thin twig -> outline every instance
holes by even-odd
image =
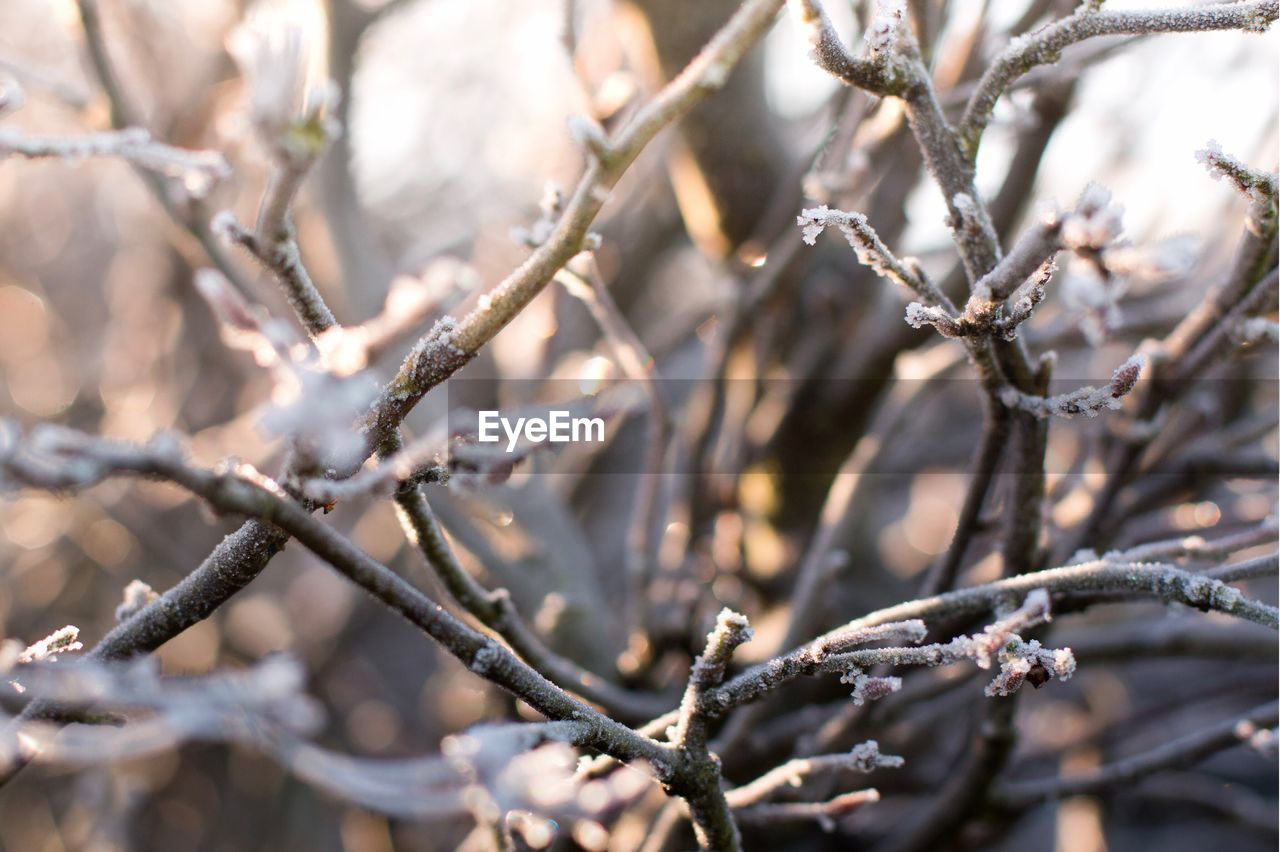
[[[1081,775],[1011,783],[998,787],[993,793],[994,802],[1001,807],[1021,810],[1039,803],[1076,795],[1094,794],[1164,770],[1191,765],[1213,754],[1240,743],[1242,727],[1268,728],[1277,726],[1280,705],[1274,702],[1258,707],[1236,718],[1217,723],[1205,729],[1162,744],[1150,750]]]
[[[968,158],[974,161],[982,134],[990,120],[996,102],[1015,80],[1035,67],[1058,62],[1063,48],[1086,39],[1104,36],[1228,30],[1264,31],[1277,17],[1280,6],[1275,0],[1255,0],[1255,2],[1231,3],[1199,7],[1134,11],[1128,12],[1098,10],[1085,3],[1074,14],[1028,35],[1017,38],[1000,54],[983,75],[967,106],[959,127],[959,138]]]

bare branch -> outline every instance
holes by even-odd
[[[736,818],[745,825],[766,825],[796,821],[815,821],[827,832],[834,832],[838,820],[867,804],[879,801],[880,794],[875,788],[843,794],[823,803],[807,803],[803,802],[763,804],[751,806],[735,812]]]
[[[407,359],[377,405],[377,413],[373,418],[373,445],[383,442],[391,425],[399,422],[424,394],[463,366],[545,287],[565,264],[584,248],[589,228],[618,180],[660,130],[683,115],[699,101],[721,88],[742,56],[768,31],[785,0],[747,0],[684,70],[609,139],[609,157],[594,160],[564,206],[564,210],[548,239],[516,270],[480,299],[478,305],[445,335],[442,330],[423,339]]]
[[[823,773],[846,771],[869,773],[878,768],[897,768],[903,765],[903,757],[882,754],[876,741],[870,740],[856,746],[848,753],[793,759],[769,771],[755,780],[726,792],[726,798],[732,808],[741,809],[762,803],[788,787],[799,787],[812,776]]]
[[[181,149],[154,141],[148,131],[142,128],[131,127],[122,130],[61,137],[47,137],[29,136],[13,128],[0,128],[0,157],[19,156],[32,159],[53,158],[76,161],[94,157],[113,157],[122,159],[162,176],[179,180],[193,197],[205,197],[215,184],[230,177],[231,168],[221,153],[214,151]]]
[[[983,75],[967,106],[959,128],[961,144],[970,162],[975,159],[981,137],[990,120],[996,102],[1019,77],[1036,67],[1057,62],[1064,48],[1086,39],[1105,36],[1232,30],[1264,32],[1280,13],[1280,5],[1274,0],[1253,1],[1184,8],[1147,10],[1127,12],[1098,10],[1085,3],[1072,15],[1028,35],[1017,38],[1000,54]]]
[[[1224,721],[1202,730],[1162,744],[1151,750],[1078,776],[1011,783],[996,789],[993,794],[996,803],[1004,807],[1023,808],[1042,802],[1073,796],[1097,793],[1167,769],[1191,765],[1215,753],[1241,743],[1241,725],[1256,728],[1276,727],[1280,706],[1273,702],[1254,709],[1237,718]]]

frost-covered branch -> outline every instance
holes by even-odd
[[[846,84],[882,95],[898,93],[907,81],[892,49],[900,31],[906,25],[904,4],[899,0],[877,0],[875,16],[865,34],[866,58],[856,57],[844,44],[833,26],[820,0],[790,0],[791,8],[810,46],[810,57],[817,66]]]
[[[581,249],[593,221],[613,185],[660,130],[725,83],[734,65],[771,26],[784,0],[754,0],[744,4],[694,61],[624,126],[610,144],[617,156],[590,165],[552,235],[526,262],[483,299],[466,320],[467,334],[458,340],[459,322],[445,316],[415,345],[397,375],[382,392],[366,416],[366,456],[380,446],[394,446],[399,424],[425,393],[462,367],[550,281],[558,269]],[[106,656],[129,656],[153,650],[210,614],[260,573],[287,539],[278,529],[254,519],[223,540],[204,563],[147,608],[117,627],[94,651]],[[113,123],[126,123],[130,112],[108,56],[95,0],[78,0],[91,57],[113,108]],[[222,261],[216,243],[206,240],[204,230],[195,229],[212,258]]]
[[[1057,651],[1042,649],[1037,641],[1023,642],[1017,634],[1049,620],[1049,596],[1045,591],[1031,587],[1022,606],[972,636],[959,636],[947,642],[915,646],[896,646],[857,650],[858,646],[878,642],[906,641],[918,644],[927,635],[924,622],[916,618],[882,621],[874,614],[830,632],[792,652],[754,666],[704,694],[699,701],[700,713],[712,718],[723,717],[735,708],[754,702],[798,677],[835,673],[854,686],[854,704],[873,701],[898,690],[899,678],[866,675],[865,671],[882,666],[941,666],[969,659],[985,670],[999,662],[1001,670],[989,695],[1006,695],[1016,691],[1022,680],[1012,681],[1017,670],[1040,663],[1046,670],[1037,687],[1054,675],[1067,680],[1076,667],[1069,649]],[[678,716],[670,714],[650,724],[673,723]],[[991,596],[990,608],[1007,599],[1007,594]]]
[[[478,726],[444,740],[439,756],[384,760],[340,754],[306,741],[322,724],[319,704],[303,693],[305,672],[295,659],[272,656],[243,670],[192,677],[162,677],[151,660],[121,665],[82,661],[55,666],[46,664],[24,666],[13,675],[23,686],[22,697],[93,709],[96,714],[128,711],[121,725],[77,725],[65,729],[43,721],[10,722],[0,732],[0,769],[17,761],[59,766],[82,766],[125,760],[168,751],[188,741],[235,743],[267,754],[294,776],[341,799],[379,813],[410,819],[437,819],[471,815],[490,822],[517,808],[568,821],[588,816],[577,800],[582,787],[571,778],[576,757],[566,744],[585,734],[580,722]]]
[[[380,399],[370,419],[374,447],[384,442],[390,431],[427,392],[463,366],[543,289],[561,268],[586,247],[589,229],[617,182],[656,135],[707,96],[723,87],[737,62],[770,29],[785,0],[746,0],[692,61],[607,141],[606,156],[593,158],[581,180],[565,202],[562,213],[546,239],[520,267],[478,300],[476,307],[461,320],[437,327],[418,343]]]
[[[496,642],[460,622],[433,601],[313,516],[307,509],[292,500],[277,483],[244,463],[216,472],[188,465],[180,448],[167,440],[141,446],[98,439],[64,428],[44,426],[25,436],[11,426],[0,432],[0,484],[63,491],[84,488],[113,476],[140,476],[172,482],[205,499],[215,510],[267,520],[291,535],[328,564],[422,630],[474,672],[508,690],[552,719],[573,719],[586,722],[591,731],[579,741],[624,760],[644,758],[668,765],[666,750],[560,690]],[[139,618],[158,613],[152,606],[141,611]]]
[[[119,132],[143,125],[142,114],[133,104],[122,84],[109,48],[97,0],[76,0],[76,8],[84,35],[89,64],[109,106],[111,127]],[[170,217],[195,239],[213,264],[243,293],[250,292],[249,284],[226,256],[210,229],[204,212],[196,207],[185,209],[172,197],[169,188],[158,174],[139,168],[138,173],[151,194]]]
[[[812,247],[825,228],[833,226],[839,229],[855,252],[859,261],[880,276],[909,290],[924,299],[928,305],[949,316],[956,312],[950,301],[924,273],[913,259],[900,260],[887,248],[862,213],[833,210],[823,205],[818,207],[802,210],[796,221],[803,230],[803,241]]]
[[[1204,571],[1204,576],[1220,582],[1229,583],[1269,576],[1275,576],[1280,568],[1280,555],[1270,554]]]
[[[707,726],[706,695],[721,684],[734,649],[752,639],[752,631],[745,617],[726,608],[720,612],[713,630],[708,634],[704,651],[694,662],[670,740],[690,769],[685,787],[677,787],[677,792],[688,801],[692,821],[700,843],[704,848],[734,850],[740,848],[741,840],[729,803],[721,789],[719,763],[707,750]]]
[[[980,315],[991,306],[1004,301],[1063,249],[1081,253],[1097,253],[1110,246],[1121,235],[1120,210],[1111,204],[1110,193],[1092,183],[1082,194],[1074,209],[1065,213],[1047,209],[1035,224],[1020,237],[1009,254],[975,284],[966,315]]]
[[[449,477],[446,440],[441,436],[429,434],[418,439],[371,465],[367,465],[354,475],[345,479],[315,477],[302,480],[299,487],[304,497],[322,506],[331,507],[339,501],[362,496],[385,497],[392,496],[401,490],[425,483],[447,481]]]
[[[190,195],[197,198],[205,197],[217,183],[230,177],[231,168],[221,153],[207,150],[188,150],[156,142],[144,128],[131,127],[126,129],[59,137],[30,136],[14,128],[0,128],[0,157],[17,156],[31,159],[52,158],[75,161],[99,157],[119,158],[163,177],[179,180]]]
[[[1010,387],[1001,391],[1001,398],[1006,406],[1026,411],[1041,419],[1054,416],[1070,419],[1081,414],[1091,418],[1106,410],[1118,410],[1123,404],[1123,400],[1134,388],[1146,364],[1146,357],[1136,353],[1116,369],[1108,385],[1101,387],[1087,386],[1052,397],[1028,395]]]
[[[670,705],[665,698],[635,692],[622,688],[555,653],[529,628],[506,589],[487,589],[464,568],[449,544],[423,492],[416,485],[396,493],[395,501],[401,525],[410,541],[418,547],[437,576],[456,601],[474,617],[505,640],[519,657],[551,681],[604,707],[618,719],[628,722],[638,722],[654,716]]]
[[[57,655],[80,650],[84,647],[79,640],[79,629],[72,625],[67,625],[44,638],[22,649],[20,643],[0,643],[0,674],[7,672],[13,663],[51,662],[57,660]]]
[[[793,759],[773,769],[750,782],[726,792],[726,798],[732,808],[741,809],[760,804],[786,789],[799,787],[808,779],[819,774],[847,771],[867,774],[879,768],[899,768],[905,763],[902,757],[882,754],[875,739],[856,745],[847,753]]]
[[[832,631],[821,639],[736,676],[717,691],[714,697],[706,701],[707,711],[719,715],[734,707],[750,702],[798,677],[811,675],[824,671],[847,671],[851,664],[849,656],[858,646],[879,642],[921,642],[926,634],[926,627],[921,620],[904,620],[897,622]],[[839,656],[845,661],[832,667],[829,661]]]
[[[1195,573],[1158,563],[1115,563],[1105,560],[1095,560],[1085,563],[1026,573],[991,583],[958,590],[889,607],[859,618],[809,643],[811,647],[845,631],[858,630],[908,619],[947,619],[984,613],[1011,595],[1024,595],[1040,587],[1053,595],[1125,592],[1154,597],[1167,603],[1183,604],[1199,610],[1221,612],[1275,629],[1279,626],[1277,609],[1246,597],[1238,590]]]
[[[1277,197],[1277,173],[1264,171],[1255,168],[1223,152],[1221,145],[1214,140],[1210,140],[1205,148],[1196,152],[1196,159],[1203,164],[1215,180],[1225,177],[1239,192],[1255,203],[1275,205]]]
[[[1102,558],[1116,563],[1133,562],[1153,562],[1186,559],[1213,562],[1223,562],[1236,552],[1256,546],[1275,542],[1280,534],[1280,524],[1276,517],[1272,516],[1255,526],[1240,532],[1211,539],[1198,535],[1193,535],[1146,543],[1120,551],[1107,552]],[[1097,560],[1097,554],[1087,550],[1079,561]]]
[[[1198,7],[1128,11],[1099,10],[1086,3],[1081,5],[1074,14],[1029,34],[1014,39],[986,70],[968,103],[958,129],[961,144],[970,161],[975,159],[980,139],[990,120],[996,102],[1019,77],[1036,67],[1057,62],[1064,48],[1086,39],[1105,36],[1234,30],[1262,32],[1278,17],[1280,6],[1275,0],[1254,0],[1250,2],[1225,3]]]

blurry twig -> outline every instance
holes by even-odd
[[[464,365],[538,294],[567,262],[584,248],[589,229],[617,181],[659,131],[687,112],[692,106],[724,85],[737,62],[770,28],[785,0],[746,0],[697,57],[592,154],[586,173],[564,206],[564,210],[549,236],[525,262],[479,301],[478,306],[446,333],[425,337],[409,356],[377,405],[378,414],[371,422],[373,446],[380,444],[390,429],[428,391]]]
[[[172,482],[203,498],[218,510],[266,520],[290,534],[327,563],[425,632],[474,672],[507,689],[553,719],[573,719],[587,724],[579,741],[623,759],[645,758],[667,767],[671,762],[664,748],[564,693],[496,642],[460,622],[429,598],[317,519],[307,508],[295,502],[278,484],[245,464],[214,472],[187,464],[179,447],[163,440],[142,446],[104,440],[59,427],[44,426],[24,437],[8,426],[0,436],[0,474],[8,483],[61,491],[83,488],[103,479],[118,476],[143,476]],[[143,610],[139,618],[156,609],[154,604]]]
[[[341,130],[329,116],[338,94],[333,83],[309,87],[305,76],[306,50],[301,29],[283,17],[267,17],[240,26],[230,40],[229,49],[239,65],[248,85],[252,123],[271,161],[271,172],[262,198],[255,228],[251,231],[239,225],[230,213],[219,214],[213,228],[243,247],[277,277],[291,306],[310,335],[315,337],[336,325],[336,320],[315,287],[302,262],[290,212],[304,179],[330,142]]]
[[[573,261],[556,276],[571,294],[583,301],[600,327],[609,348],[628,379],[640,383],[648,401],[648,435],[643,467],[627,536],[630,586],[629,610],[633,627],[644,624],[644,603],[657,554],[663,506],[662,474],[674,434],[669,409],[654,360],[611,296],[592,255],[587,254],[580,265]]]
[[[76,6],[84,33],[90,64],[108,102],[111,126],[119,131],[143,126],[140,115],[133,106],[121,84],[109,52],[98,6],[98,0],[76,0]],[[142,170],[140,175],[149,191],[171,218],[194,237],[214,266],[244,294],[252,291],[245,278],[223,253],[210,229],[207,218],[199,208],[181,209],[159,176]]]
[[[180,179],[194,197],[205,196],[214,184],[231,176],[230,166],[219,152],[185,150],[153,141],[148,130],[134,127],[121,130],[62,137],[42,137],[30,136],[9,128],[0,128],[0,157],[14,155],[29,158],[59,158],[74,161],[91,157],[118,157],[146,170],[167,177]]]
[[[1280,706],[1273,702],[1253,709],[1237,718],[1223,721],[1202,730],[1165,743],[1148,751],[1078,776],[1009,783],[996,788],[992,795],[995,802],[1002,807],[1021,809],[1041,802],[1073,796],[1097,793],[1160,771],[1193,764],[1212,754],[1238,744],[1247,737],[1242,735],[1242,730],[1273,727],[1277,725]]]

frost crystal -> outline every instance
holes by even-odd
[[[854,686],[852,697],[855,705],[860,706],[868,702],[877,700],[898,691],[901,687],[903,681],[898,677],[879,677],[869,676],[860,672],[850,672],[841,678],[842,682],[848,683],[852,682]]]
[[[1000,672],[986,688],[984,693],[989,697],[1006,697],[1017,691],[1025,681],[1038,688],[1053,677],[1066,681],[1076,672],[1076,661],[1070,649],[1044,649],[1038,641],[1023,642],[1017,638],[1000,653]]]
[[[927,306],[920,302],[912,302],[907,305],[905,313],[905,321],[914,328],[922,328],[927,325],[933,326],[942,336],[954,338],[962,336],[963,331],[960,325],[943,309],[937,306]]]
[[[904,762],[903,757],[881,754],[877,740],[868,740],[853,747],[849,755],[852,770],[868,773],[877,768],[897,768],[902,766]]]
[[[55,661],[57,654],[79,650],[84,647],[78,640],[79,629],[72,625],[67,625],[28,647],[18,656],[18,661],[24,663],[43,661]]]
[[[896,47],[906,16],[905,4],[900,0],[877,0],[875,13],[864,37],[867,48],[872,58],[884,55]]]
[[[1040,397],[1025,394],[1012,387],[1006,387],[1001,394],[1002,402],[1008,407],[1021,409],[1041,418],[1056,416],[1070,419],[1079,414],[1092,418],[1107,409],[1120,409],[1123,398],[1133,390],[1147,361],[1143,354],[1135,354],[1116,369],[1109,384],[1101,388],[1088,386],[1053,397]]]
[[[491,641],[477,650],[469,666],[472,672],[483,675],[491,671],[501,657],[500,653]]]
[[[1225,177],[1234,185],[1236,189],[1258,204],[1274,203],[1277,195],[1277,174],[1257,170],[1225,153],[1219,143],[1210,139],[1205,148],[1196,152],[1196,160],[1204,165],[1213,179],[1217,180]]]
[[[118,623],[131,617],[160,596],[148,584],[135,578],[124,589],[122,603],[115,609],[115,617]]]
[[[1117,239],[1123,231],[1122,218],[1123,209],[1117,205],[1111,204],[1111,196],[1109,191],[1097,184],[1090,184],[1081,195],[1075,212],[1065,217],[1060,230],[1063,246],[1074,251],[1090,250],[1101,250]]]

